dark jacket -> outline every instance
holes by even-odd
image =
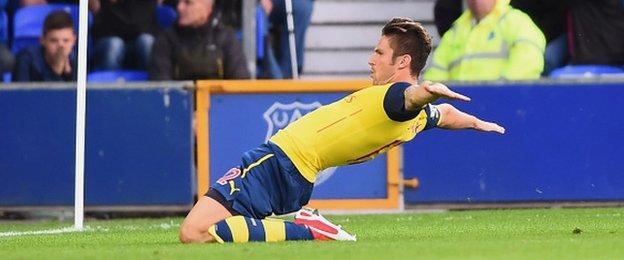
[[[572,62],[575,64],[593,64],[620,65],[624,64],[624,5],[621,0],[593,0],[589,1],[581,0],[575,0],[571,6],[572,38],[572,42],[569,47],[572,54]]]
[[[434,6],[434,22],[439,35],[441,38],[445,32],[449,30],[452,26],[455,20],[463,13],[462,4],[462,0],[436,0]]]
[[[236,38],[233,30],[219,25],[214,26],[209,23],[196,28],[173,26],[167,29],[156,38],[152,50],[149,71],[150,80],[186,80],[209,79],[247,79],[251,77],[247,68],[246,61],[241,45]]]
[[[102,0],[100,11],[95,15],[91,31],[95,40],[105,37],[116,36],[121,38],[125,41],[129,41],[133,40],[142,33],[146,33],[155,35],[159,28],[156,12],[157,0],[123,0],[113,5],[109,0]]]
[[[16,56],[16,62],[13,68],[12,77],[12,82],[25,82],[48,81],[76,81],[77,77],[77,64],[75,55],[70,55],[70,62],[72,69],[71,74],[56,75],[44,58],[44,50],[42,46],[36,45],[37,46],[32,46],[22,49]]]
[[[511,5],[515,8],[521,10],[531,17],[535,24],[541,29],[545,36],[547,43],[566,33],[566,26],[565,24],[566,20],[565,15],[567,8],[567,1],[563,0],[551,0],[547,1],[535,0],[512,0]]]

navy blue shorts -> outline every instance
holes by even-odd
[[[313,189],[313,184],[306,180],[296,168],[292,162],[278,146],[270,142],[244,153],[242,157],[242,165],[231,169],[215,183],[210,188],[217,191],[223,196],[221,204],[227,203],[226,208],[232,209],[241,215],[258,219],[262,219],[272,214],[281,215],[296,211],[308,203]]]

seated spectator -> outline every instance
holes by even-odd
[[[554,69],[564,66],[568,59],[568,54],[566,36],[565,13],[567,9],[568,1],[553,1],[531,0],[510,0],[511,6],[524,12],[529,16],[543,33],[546,39],[546,46],[544,54],[544,69],[541,75],[547,75]],[[450,29],[453,23],[463,12],[462,0],[436,0],[434,8],[434,18],[436,27],[440,36]]]
[[[246,79],[250,77],[243,51],[232,29],[211,22],[211,16],[213,4],[211,0],[180,0],[177,5],[179,16],[176,24],[170,27],[157,37],[152,50],[152,57],[148,71],[151,80],[186,80],[209,79]]]
[[[90,0],[90,6],[95,15],[91,31],[94,39],[93,66],[93,70],[112,70],[129,69],[146,70],[149,57],[154,40],[154,36],[157,32],[159,27],[156,14],[157,0]]]
[[[17,82],[42,81],[75,81],[77,77],[76,70],[76,59],[72,52],[76,41],[76,37],[73,27],[73,23],[70,14],[64,11],[54,11],[47,16],[44,23],[43,33],[40,39],[40,45],[31,46],[20,51],[16,56],[16,63],[13,70],[12,81]]]
[[[504,79],[515,80],[539,78],[544,66],[544,55],[545,39],[543,34],[526,14],[511,7],[508,0],[467,0],[468,8],[453,24],[450,30],[443,35],[438,47],[434,52],[431,64],[424,74],[424,79],[437,81],[450,80],[495,80]]]

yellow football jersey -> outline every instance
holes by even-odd
[[[437,125],[440,115],[435,107],[428,105],[419,111],[404,111],[404,92],[409,83],[392,83],[384,85],[372,86],[349,95],[335,102],[312,111],[275,134],[270,140],[282,149],[305,178],[311,182],[315,181],[317,173],[326,168],[342,165],[360,163],[372,159],[391,148],[414,138],[419,132]]]

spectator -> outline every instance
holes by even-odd
[[[76,68],[76,59],[72,52],[76,39],[70,14],[64,11],[54,11],[47,16],[44,23],[43,33],[40,39],[40,45],[32,46],[21,50],[16,56],[16,63],[13,72],[12,80],[16,82],[41,81],[73,81],[77,79]]]
[[[278,46],[275,55],[279,62],[282,72],[284,78],[292,78],[292,71],[291,58],[289,46],[289,35],[286,21],[287,17],[285,4],[285,0],[273,0],[273,5],[270,20],[279,37],[277,42]],[[305,43],[305,35],[311,20],[311,16],[313,9],[313,0],[292,0],[292,8],[294,23],[294,31],[296,51],[297,69],[300,74],[303,70]]]
[[[571,32],[569,32],[569,48],[571,56],[571,63],[576,64],[624,65],[624,1],[620,0],[597,0],[587,1],[573,0],[570,7],[571,11],[568,21]]]
[[[93,70],[108,70],[131,69],[146,70],[149,57],[154,40],[154,36],[157,32],[159,27],[156,14],[157,0],[91,0],[90,6],[95,15],[93,23],[92,30],[94,40],[93,65]]]
[[[566,38],[565,13],[567,9],[567,1],[515,0],[511,0],[510,5],[526,13],[531,18],[544,34],[547,43],[544,54],[544,69],[542,75],[547,75],[552,70],[565,65],[568,59],[567,43]],[[441,36],[451,27],[453,23],[463,12],[462,0],[437,0],[434,9],[435,24],[439,35]]]
[[[240,44],[236,38],[233,30],[215,23],[210,19],[213,6],[212,0],[180,0],[177,5],[179,16],[176,24],[166,30],[158,36],[154,44],[149,70],[150,80],[185,80],[208,79],[246,79],[250,77],[245,58]]]
[[[544,56],[545,39],[542,33],[526,14],[509,6],[509,0],[467,0],[468,8],[454,23],[450,30],[445,33],[434,53],[431,65],[424,74],[424,78],[428,80],[490,80],[507,79],[514,80],[539,78],[544,65]]]
[[[272,40],[271,35],[269,32],[269,16],[273,8],[273,4],[272,0],[258,0],[257,3],[263,12],[264,16],[262,31],[262,38],[255,39],[258,41],[262,41],[263,50],[258,49],[257,52],[263,52],[263,57],[258,57],[257,62],[257,69],[256,74],[257,78],[268,79],[283,79],[282,70],[275,57],[272,45]],[[238,31],[242,30],[242,0],[221,0],[219,1],[215,1],[215,10],[213,13],[216,19],[218,19],[221,24],[229,26]]]

